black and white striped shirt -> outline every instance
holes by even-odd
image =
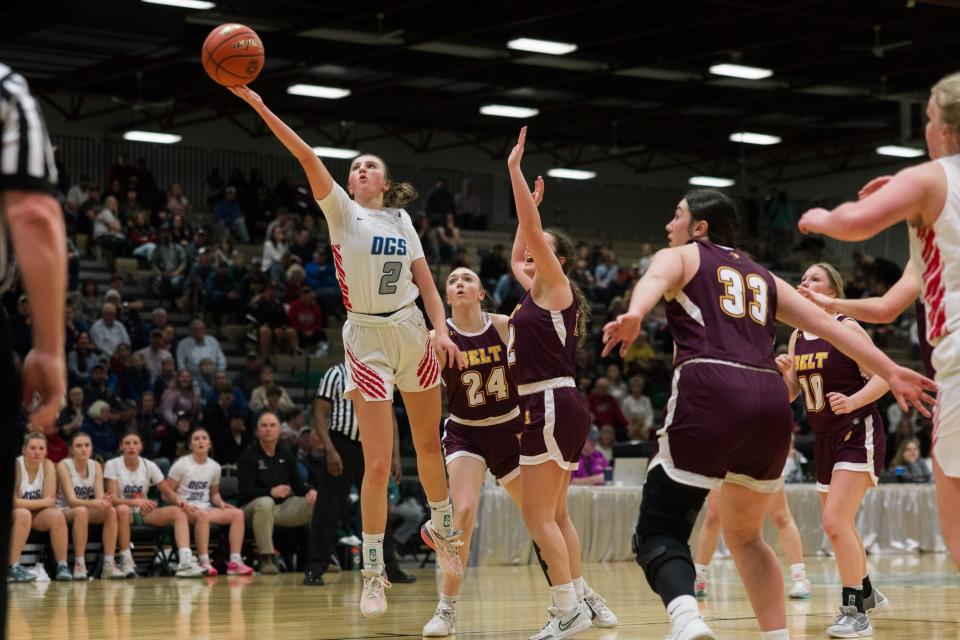
[[[329,430],[340,434],[356,442],[360,441],[359,431],[353,405],[351,401],[343,397],[347,374],[345,365],[341,363],[328,369],[323,376],[317,389],[317,398],[323,399],[331,403],[332,407],[328,422]]]
[[[40,109],[24,78],[0,62],[0,191],[29,191],[53,194],[57,183],[57,174],[52,147]],[[14,270],[8,230],[5,217],[0,216],[0,292],[5,291],[11,284]]]

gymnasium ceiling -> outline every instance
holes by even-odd
[[[265,44],[268,66],[253,86],[293,127],[316,127],[331,146],[362,147],[381,137],[393,137],[418,154],[464,146],[477,147],[492,158],[502,157],[513,142],[519,120],[480,115],[479,106],[491,103],[536,107],[540,114],[529,120],[535,142],[532,152],[549,154],[556,165],[586,167],[613,159],[643,173],[682,165],[716,175],[744,169],[773,180],[790,177],[791,168],[819,160],[827,173],[890,162],[872,152],[877,145],[922,140],[923,108],[931,83],[959,67],[960,2],[949,0],[753,0],[595,1],[575,0],[336,2],[226,0],[210,11],[187,10],[127,0],[5,2],[0,10],[0,59],[26,75],[45,103],[82,131],[85,122],[106,118],[114,129],[171,130],[223,119],[250,137],[269,135],[245,105],[207,79],[199,63],[200,45],[214,24],[242,21],[256,28]],[[508,50],[506,41],[521,36],[575,43],[579,49],[561,57]],[[770,79],[749,82],[709,74],[708,67],[726,61],[773,69]],[[290,96],[285,88],[296,82],[338,86],[353,92],[346,99],[328,100]],[[778,135],[783,142],[767,148],[730,143],[729,133],[745,130]]]

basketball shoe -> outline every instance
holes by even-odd
[[[697,577],[695,584],[695,597],[699,600],[703,600],[707,598],[707,580],[705,576],[703,577]]]
[[[566,612],[562,612],[556,607],[547,608],[550,616],[547,622],[539,632],[529,637],[529,640],[559,640],[572,637],[592,627],[590,611],[586,604],[581,602],[576,609]]]
[[[392,587],[381,566],[379,571],[363,569],[361,573],[363,580],[363,584],[360,605],[362,616],[370,618],[379,617],[387,611],[388,606],[384,589]]]
[[[443,637],[456,634],[456,610],[452,607],[445,606],[441,604],[436,610],[433,616],[423,628],[422,637]]]
[[[874,586],[869,597],[864,597],[864,607],[867,612],[870,612],[875,609],[879,609],[887,607],[889,604],[888,598],[881,593]]]
[[[834,638],[856,638],[869,636],[873,636],[873,630],[869,618],[867,614],[859,612],[855,606],[840,606],[840,612],[834,619],[833,623],[827,630],[827,636]]]
[[[436,553],[437,563],[445,574],[456,577],[462,577],[464,572],[462,563],[459,553],[459,549],[463,544],[461,531],[452,531],[449,536],[443,537],[433,526],[429,519],[421,526],[421,539]]]
[[[790,599],[811,599],[810,582],[805,576],[794,576],[794,583],[788,594]]]
[[[715,640],[716,637],[712,631],[706,624],[701,616],[696,616],[688,619],[679,624],[674,625],[671,630],[671,634],[667,636],[665,640]]]
[[[583,601],[587,606],[589,610],[592,623],[592,626],[600,628],[608,628],[616,626],[618,622],[616,615],[611,611],[602,597],[594,591],[591,590],[587,595],[586,593]]]

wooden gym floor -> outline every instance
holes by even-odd
[[[367,621],[358,614],[359,572],[330,576],[326,587],[303,587],[300,574],[249,578],[223,577],[201,580],[157,578],[120,581],[11,585],[10,639],[103,638],[107,639],[206,638],[397,640],[420,638],[420,631],[436,606],[438,584],[433,570],[418,570],[416,584],[395,586],[388,591],[389,611],[379,620]],[[960,638],[960,576],[944,554],[871,557],[875,584],[890,598],[891,606],[872,616],[875,637],[900,640]],[[539,567],[527,566],[471,568],[458,607],[458,637],[462,640],[525,639],[545,623],[547,598]],[[640,568],[632,563],[586,565],[585,576],[621,619],[618,629],[591,630],[578,637],[590,640],[662,639],[670,630],[661,604],[645,584]],[[711,568],[709,599],[702,605],[704,616],[721,639],[760,638],[756,625],[731,559],[715,561]],[[786,603],[792,638],[821,638],[835,611],[839,593],[838,578],[833,560],[810,557],[807,564],[814,591],[812,600]]]

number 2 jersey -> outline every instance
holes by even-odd
[[[460,330],[451,319],[447,320],[450,337],[468,359],[468,366],[461,370],[454,366],[448,366],[443,369],[443,381],[445,385],[450,417],[454,422],[468,426],[487,426],[506,422],[519,416],[518,396],[515,385],[511,382],[507,359],[507,348],[491,321],[487,317],[485,326],[480,332],[470,333]]]
[[[341,288],[345,310],[357,313],[378,314],[394,312],[414,302],[420,293],[413,281],[411,266],[414,260],[424,257],[421,242],[409,216],[404,209],[367,209],[360,206],[338,185],[334,183],[333,190],[322,200],[317,201],[327,220],[337,280]]]
[[[667,302],[667,319],[676,346],[674,366],[678,366],[687,361],[695,359],[717,360],[776,371],[774,355],[775,321],[777,297],[775,279],[769,271],[738,250],[703,241],[696,241],[700,256],[700,265],[696,274],[676,296]]]
[[[857,362],[850,358],[824,339],[798,330],[794,350],[795,367],[806,404],[808,421],[815,432],[827,432],[839,429],[845,429],[852,419],[869,416],[877,410],[875,401],[863,406],[848,414],[837,416],[831,408],[827,394],[835,392],[850,396],[860,391],[867,382]],[[837,315],[836,320],[840,322],[847,320],[845,316]]]

